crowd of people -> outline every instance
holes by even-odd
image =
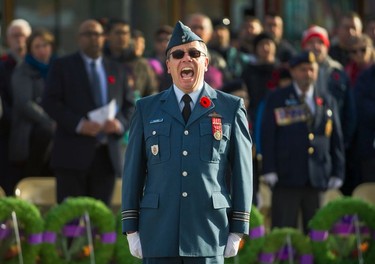
[[[283,37],[283,17],[269,12],[262,21],[255,17],[245,17],[238,31],[234,34],[227,19],[214,20],[202,13],[191,14],[183,21],[208,47],[209,64],[203,79],[215,89],[240,96],[245,100],[249,127],[253,140],[254,204],[257,204],[257,187],[260,178],[269,184],[274,193],[272,218],[274,226],[295,226],[299,208],[306,208],[305,225],[319,205],[319,192],[332,188],[339,189],[348,196],[358,184],[375,180],[375,55],[374,51],[375,31],[375,19],[363,22],[355,12],[342,15],[334,36],[321,26],[312,25],[302,32],[300,46],[294,46]],[[8,195],[13,195],[15,186],[20,179],[29,176],[57,176],[58,202],[69,196],[89,195],[109,203],[115,179],[122,173],[124,147],[127,143],[127,133],[136,100],[169,89],[173,83],[166,62],[166,51],[173,29],[170,25],[163,25],[154,32],[152,54],[145,54],[145,36],[123,19],[84,20],[77,31],[77,52],[63,57],[58,57],[53,34],[45,29],[33,29],[24,19],[16,19],[9,24],[6,32],[7,50],[0,58],[0,184]],[[112,99],[116,100],[116,115],[100,124],[89,119],[88,112],[108,104]]]

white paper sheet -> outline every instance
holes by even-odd
[[[116,112],[116,101],[117,100],[113,99],[108,104],[101,107],[93,110],[88,113],[88,116],[91,121],[94,121],[102,125],[108,120],[114,119]]]

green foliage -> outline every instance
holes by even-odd
[[[11,197],[0,198],[0,223],[11,222],[11,215],[13,211],[16,213],[17,221],[20,229],[22,230],[21,235],[21,244],[23,260],[24,264],[34,264],[36,261],[40,250],[41,244],[31,244],[27,241],[30,235],[41,234],[43,231],[43,220],[38,209],[32,204],[26,201]],[[7,260],[2,259],[0,254],[0,263],[9,264],[14,264],[19,263],[18,252],[16,248],[16,242],[15,237],[0,241],[1,248],[3,248],[5,252],[1,252],[5,254],[13,247],[14,252],[14,256]]]
[[[357,215],[361,222],[365,224],[371,230],[375,230],[375,208],[374,206],[359,199],[358,199],[348,197],[332,201],[318,211],[314,216],[309,223],[310,230],[321,231],[330,231],[334,224],[339,221],[342,217],[350,215]],[[356,238],[353,234],[345,236],[341,236],[336,234],[329,234],[328,238],[323,241],[311,241],[311,243],[316,261],[316,263],[329,264],[341,264],[358,263],[355,250],[356,246]],[[375,246],[373,242],[373,238],[370,237],[365,240],[361,241],[365,247],[363,254],[364,258],[364,263],[372,263],[375,258]]]
[[[87,197],[78,197],[74,198],[67,198],[64,202],[48,211],[45,218],[45,231],[55,233],[57,237],[55,243],[44,243],[42,249],[42,263],[50,264],[79,264],[90,263],[90,258],[89,256],[91,251],[87,244],[86,238],[80,237],[68,239],[61,234],[62,230],[65,225],[74,220],[78,219],[82,219],[86,212],[88,213],[92,227],[98,235],[93,237],[95,263],[100,264],[107,264],[110,260],[113,254],[114,247],[114,243],[103,243],[100,238],[100,234],[115,232],[115,220],[112,213],[108,207],[102,202],[93,198]],[[87,252],[82,256],[81,252],[81,258],[77,259],[76,256],[80,251]]]

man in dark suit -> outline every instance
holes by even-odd
[[[224,257],[230,257],[237,254],[241,235],[249,233],[249,221],[252,196],[252,163],[251,142],[244,103],[241,98],[215,90],[204,82],[204,74],[208,67],[207,48],[204,41],[179,21],[174,30],[166,51],[168,72],[172,75],[173,84],[170,88],[156,95],[143,98],[137,101],[136,109],[131,125],[123,175],[122,208],[123,234],[127,234],[131,253],[138,258],[143,258],[143,263],[189,263],[193,264],[210,263],[224,264]]]
[[[115,175],[121,175],[121,140],[123,133],[129,128],[129,121],[133,111],[133,95],[127,86],[127,81],[121,68],[118,64],[102,57],[102,50],[105,39],[102,26],[96,20],[86,20],[79,26],[78,41],[80,51],[57,60],[52,66],[47,80],[45,97],[43,104],[46,111],[57,123],[57,127],[51,160],[51,164],[57,179],[57,194],[58,202],[69,196],[90,196],[101,200],[109,205],[115,181]],[[116,113],[114,118],[110,117],[101,123],[97,120],[91,120],[88,115],[90,111],[107,104],[114,99],[116,103]]]
[[[344,153],[343,138],[336,103],[333,98],[325,94],[320,94],[314,85],[318,72],[318,65],[312,52],[304,52],[292,58],[290,62],[290,72],[294,82],[289,86],[271,93],[267,99],[262,124],[263,174],[263,179],[273,187],[272,198],[272,227],[297,227],[298,212],[301,208],[302,214],[304,231],[307,232],[307,224],[320,206],[319,193],[329,188],[338,188],[342,185],[344,176]]]

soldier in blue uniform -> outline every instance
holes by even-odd
[[[320,192],[329,188],[339,188],[342,184],[344,176],[344,153],[343,138],[336,103],[333,98],[326,94],[320,94],[314,86],[317,77],[318,67],[313,53],[306,51],[292,58],[290,62],[290,72],[294,82],[286,88],[277,90],[269,95],[267,99],[262,124],[263,176],[266,182],[273,186],[272,199],[272,227],[297,227],[298,212],[301,208],[302,214],[304,231],[307,232],[307,223],[313,216],[320,205],[319,197]]]
[[[252,141],[249,133],[245,107],[242,99],[213,89],[203,79],[209,63],[206,44],[186,26],[179,21],[175,27],[166,51],[167,57],[167,68],[173,79],[173,85],[168,89],[158,94],[143,98],[138,101],[131,125],[123,175],[122,202],[122,214],[123,232],[127,237],[132,255],[143,259],[143,263],[190,263],[194,264],[207,263],[224,263],[224,257],[236,256],[242,235],[249,233],[249,222],[252,197]]]

